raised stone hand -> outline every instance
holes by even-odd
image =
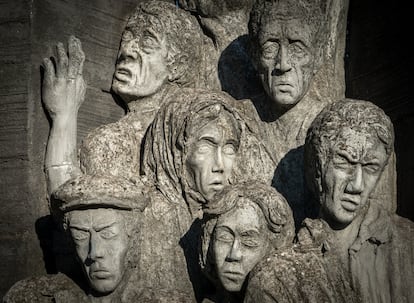
[[[80,40],[74,36],[70,36],[68,40],[68,48],[67,53],[63,44],[59,42],[56,47],[57,56],[56,59],[56,67],[50,58],[43,58],[43,65],[45,70],[42,88],[42,98],[47,110],[53,121],[61,116],[76,115],[80,106],[84,100],[86,89],[86,85],[82,75],[83,65],[85,59],[85,55],[82,49]]]
[[[56,64],[55,66],[51,59],[45,58],[43,61],[45,71],[44,78],[42,85],[42,95],[43,101],[48,112],[53,121],[48,140],[45,163],[45,169],[47,174],[48,188],[50,194],[62,184],[80,172],[77,156],[77,119],[78,111],[85,98],[86,85],[82,75],[83,65],[85,57],[80,40],[71,35],[68,40],[68,51],[60,41],[56,47],[57,56],[55,60]]]

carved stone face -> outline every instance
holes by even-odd
[[[127,233],[125,220],[121,211],[110,209],[99,208],[101,209],[73,210],[68,215],[70,233],[75,244],[77,256],[83,268],[85,274],[91,287],[99,293],[105,294],[114,291],[121,281],[124,275],[125,269],[125,258],[129,245],[129,239]]]
[[[307,24],[298,19],[293,17],[280,20],[276,19],[269,19],[262,25],[260,37],[260,46],[258,62],[258,69],[264,89],[279,110],[288,110],[300,101],[307,91],[309,87],[313,74],[315,62],[315,46],[313,45],[315,30]]]
[[[237,152],[238,140],[237,132],[229,119],[231,119],[228,114],[222,113],[219,118],[208,123],[197,132],[193,134],[186,159],[187,170],[193,178],[196,189],[206,200],[210,200],[228,184],[230,175],[232,171],[234,161]]]
[[[232,292],[240,291],[247,276],[256,264],[263,258],[267,251],[268,247],[268,242],[265,231],[263,229],[266,223],[260,209],[252,202],[247,200],[239,207],[235,208],[219,217],[214,231],[213,248],[214,260],[218,277],[222,285],[227,291]]]
[[[167,67],[167,45],[165,37],[158,29],[139,18],[136,24],[128,25],[123,32],[121,44],[118,54],[116,69],[113,77],[112,88],[124,101],[129,102],[156,93],[167,80],[169,76],[169,71]]]
[[[375,136],[350,129],[345,129],[332,148],[332,156],[324,166],[321,179],[322,192],[321,203],[321,211],[322,217],[326,219],[328,223],[341,226],[348,225],[360,214],[377,182],[387,161],[387,154],[383,143]]]

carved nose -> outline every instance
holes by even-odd
[[[139,58],[139,43],[138,39],[133,39],[126,42],[123,42],[121,48],[119,60],[130,58],[135,60]]]
[[[212,168],[213,172],[224,172],[224,165],[222,153],[220,148],[218,148],[217,151],[214,156],[215,158],[213,159],[214,163]]]
[[[356,166],[352,176],[348,184],[347,185],[346,189],[348,193],[359,194],[363,191],[364,187],[363,176],[362,166],[360,164],[356,165]]]
[[[235,239],[227,257],[227,261],[233,262],[236,261],[240,261],[242,257],[242,254],[240,248],[240,243],[238,239]]]
[[[280,72],[284,72],[283,73],[288,71],[291,69],[291,65],[290,65],[288,52],[287,47],[282,44],[278,52],[277,60],[275,68]]]
[[[88,258],[91,260],[95,260],[104,256],[104,249],[100,242],[96,233],[92,232],[91,234],[89,246],[89,251]]]

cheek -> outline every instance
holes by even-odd
[[[76,252],[79,259],[84,263],[87,258],[89,250],[89,245],[85,243],[79,244],[75,243]]]
[[[222,266],[225,260],[227,255],[231,248],[231,245],[229,244],[216,241],[213,246],[214,256],[216,266],[218,267]]]

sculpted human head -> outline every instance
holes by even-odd
[[[197,70],[200,58],[199,51],[201,38],[197,23],[189,13],[179,9],[175,5],[162,1],[151,0],[140,3],[129,19],[123,33],[111,89],[126,102],[149,96],[157,92],[167,83],[172,83],[182,86],[194,86],[197,79]]]
[[[205,274],[211,279],[220,285],[228,292],[240,292],[249,273],[260,260],[269,252],[271,248],[278,249],[283,248],[293,240],[294,229],[292,213],[285,199],[270,186],[256,182],[251,182],[231,186],[224,191],[213,204],[209,204],[205,211],[205,215],[203,219],[203,230],[202,243],[200,251],[200,262]]]
[[[228,185],[239,146],[240,142],[240,128],[236,119],[222,104],[217,103],[204,108],[197,113],[193,118],[187,129],[186,151],[184,156],[186,171],[191,187],[197,191],[208,201],[212,199],[216,193],[221,192],[226,185]]]
[[[328,106],[319,114],[310,127],[306,140],[305,149],[305,171],[307,182],[320,204],[320,216],[333,227],[340,228],[347,226],[358,216],[364,213],[367,207],[368,198],[374,189],[384,169],[393,150],[394,136],[392,123],[382,110],[370,102],[346,99]]]
[[[180,199],[184,197],[187,203],[194,200],[198,205],[209,202],[216,193],[221,191],[226,185],[232,182],[232,172],[236,162],[242,134],[242,122],[238,114],[230,105],[233,99],[227,94],[223,92],[214,92],[205,90],[184,89],[172,97],[171,101],[162,106],[150,127],[144,147],[144,174],[155,176],[157,187],[170,199]]]
[[[324,15],[316,1],[312,4],[303,0],[293,1],[272,1],[258,0],[252,10],[249,24],[250,52],[265,91],[278,111],[285,112],[297,104],[308,91],[312,79],[322,61],[323,53],[322,48],[328,34]]]
[[[143,193],[143,187],[120,179],[105,177],[83,175],[67,182],[54,194],[54,198],[59,204],[59,211],[63,213],[63,223],[72,240],[78,261],[81,265],[86,278],[91,288],[93,294],[100,296],[112,293],[120,284],[123,280],[126,272],[133,262],[137,262],[134,250],[138,250],[138,247],[131,248],[135,242],[141,212],[147,203],[146,199]]]

